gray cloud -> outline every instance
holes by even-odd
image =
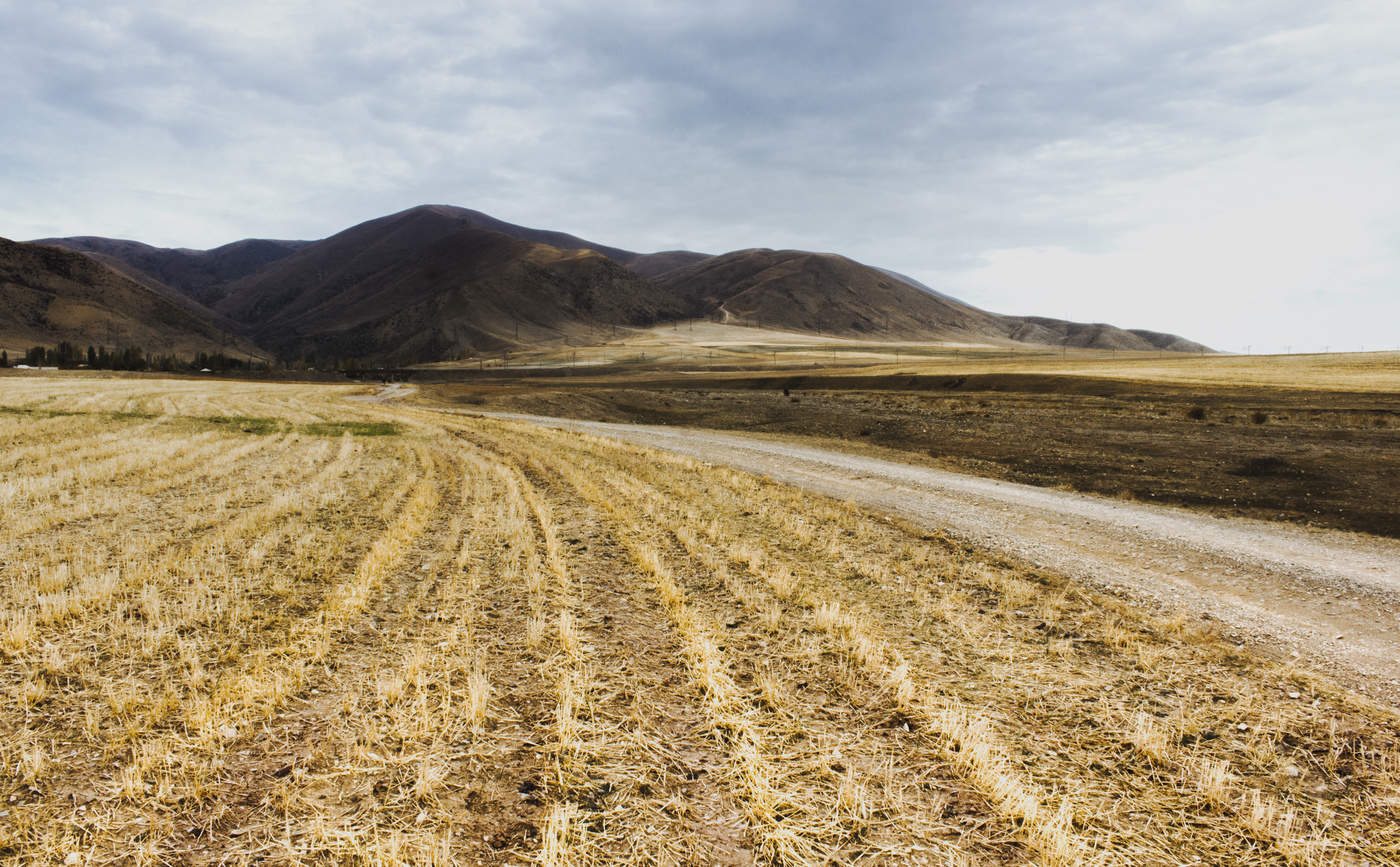
[[[934,4],[585,2],[256,3],[202,11],[167,2],[31,4],[0,1],[0,82],[11,96],[0,138],[0,235],[109,234],[174,245],[208,246],[252,234],[311,238],[420,201],[446,201],[640,250],[685,245],[715,251],[756,244],[833,250],[906,272],[984,306],[1174,329],[1223,346],[1381,342],[1400,308],[1395,290],[1399,172],[1383,147],[1400,133],[1393,40],[1400,13],[1369,3],[1136,4],[1101,2]]]

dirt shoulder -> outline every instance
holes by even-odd
[[[970,375],[941,378],[885,377],[863,381],[808,377],[749,378],[684,386],[678,383],[600,387],[528,382],[424,385],[422,398],[461,408],[798,436],[855,453],[889,456],[904,462],[1044,487],[1060,487],[1127,500],[1184,506],[1222,516],[1245,517],[1400,537],[1400,425],[1400,395],[1290,389],[1197,387],[1057,376]]]
[[[1222,622],[1232,636],[1336,675],[1372,697],[1400,702],[1400,542],[1366,535],[1199,514],[1191,511],[1033,487],[756,437],[701,430],[522,417],[536,423],[591,432],[731,466],[865,506],[924,527],[945,530],[972,543],[1161,607]]]

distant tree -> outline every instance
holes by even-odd
[[[47,354],[45,347],[41,346],[35,346],[28,349],[26,353],[24,363],[34,367],[44,366]]]
[[[112,357],[112,370],[143,370],[148,368],[148,359],[139,347],[131,347],[118,350]]]
[[[67,341],[61,341],[49,355],[49,362],[55,366],[69,368],[75,366],[79,361],[79,351],[75,345]]]
[[[89,368],[97,368],[98,364],[98,356],[95,347],[90,344],[87,348],[87,364]]]
[[[8,355],[6,351],[0,350],[0,368],[8,368],[9,364]]]

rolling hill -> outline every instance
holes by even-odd
[[[663,290],[592,249],[564,249],[517,238],[447,218],[433,209],[417,209],[357,226],[305,248],[258,273],[233,284],[216,310],[247,325],[255,340],[286,355],[376,357],[399,363],[456,358],[464,354],[547,342],[595,340],[614,325],[644,326],[681,317],[685,308]]]
[[[180,303],[79,253],[50,246],[0,239],[0,344],[11,350],[37,345],[53,346],[63,340],[79,346],[139,347],[151,353],[189,356],[200,352],[261,355],[250,341],[227,334],[210,317],[200,315],[191,303]]]
[[[1094,349],[1200,351],[1206,347],[1177,336],[1147,331],[1131,331],[1104,324],[1087,324],[1035,317],[1005,316],[984,311],[929,288],[901,274],[861,264],[840,255],[759,249],[738,251],[708,258],[661,274],[654,279],[701,313],[724,321],[783,330],[815,332],[839,336],[1002,344],[1066,345]]]
[[[999,345],[1063,345],[1103,349],[1201,351],[1204,347],[1176,335],[1036,317],[1008,316],[981,310],[893,271],[865,265],[839,255],[792,250],[747,249],[714,256],[685,250],[640,253],[596,243],[569,234],[514,225],[477,211],[445,205],[424,205],[362,223],[319,241],[244,240],[206,251],[158,248],[135,242],[89,237],[47,239],[43,242],[79,251],[123,274],[215,330],[233,330],[284,357],[350,357],[404,363],[452,359],[475,353],[548,343],[596,341],[617,327],[644,326],[687,318],[704,318],[771,329],[873,339],[947,341]]]
[[[164,293],[172,289],[206,307],[221,300],[230,282],[261,270],[312,242],[259,239],[246,239],[208,250],[160,248],[134,241],[82,236],[78,237],[39,239],[33,243],[57,246],[87,254],[137,281]]]

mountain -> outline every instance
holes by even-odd
[[[82,254],[51,246],[0,239],[0,344],[12,350],[37,345],[53,346],[63,340],[79,346],[139,347],[151,353],[189,356],[201,352],[259,355],[259,351],[248,341],[233,338],[208,319],[192,312],[190,308]]]
[[[654,281],[687,302],[696,312],[724,321],[774,328],[848,336],[875,336],[941,338],[981,335],[994,325],[997,318],[958,302],[926,292],[842,256],[787,250],[751,249],[711,257],[657,276]]]
[[[83,236],[77,237],[41,239],[32,243],[52,245],[88,254],[124,274],[159,291],[173,289],[202,305],[212,305],[221,300],[228,284],[240,278],[256,272],[297,251],[312,242],[259,239],[246,239],[208,250],[160,248],[134,241]]]
[[[547,245],[564,250],[591,250],[625,266],[642,277],[650,278],[675,268],[708,258],[708,254],[679,250],[645,254],[600,244],[561,232],[528,228],[500,220],[478,211],[449,205],[423,205],[383,219],[391,219],[412,214],[427,214],[534,243]]]
[[[1060,345],[1099,349],[1201,351],[1206,348],[1178,336],[1147,331],[1130,331],[1104,324],[1086,324],[1034,317],[1005,316],[978,309],[895,272],[867,266],[839,255],[790,250],[752,249],[715,256],[660,274],[654,281],[682,298],[693,310],[720,320],[783,330],[815,332],[837,336],[918,340],[945,340],[970,343]]]
[[[562,249],[489,230],[435,207],[414,209],[365,223],[303,248],[271,266],[230,285],[215,310],[248,326],[250,335],[261,344],[290,355],[370,356],[403,363],[460,357],[466,351],[480,352],[544,342],[596,339],[615,325],[644,326],[681,317],[686,309],[674,297],[592,248]]]
[[[570,234],[510,224],[478,211],[445,205],[424,205],[364,222],[319,241],[244,240],[206,251],[149,247],[138,242],[89,237],[46,239],[48,243],[79,251],[121,273],[217,331],[230,329],[286,357],[364,357],[401,363],[441,360],[530,344],[596,340],[620,326],[639,326],[697,317],[777,329],[873,339],[940,340],[1010,346],[1042,345],[1134,350],[1203,351],[1204,347],[1176,335],[1035,317],[1001,315],[978,309],[897,272],[868,266],[839,255],[792,250],[748,249],[715,256],[684,250],[642,253],[595,243]]]
[[[1008,317],[1001,317],[1011,328],[1008,337],[1018,343],[1132,351],[1165,351],[1199,353],[1212,351],[1207,347],[1176,335],[1140,329],[1123,329],[1100,323],[1078,323],[1042,317]]]

